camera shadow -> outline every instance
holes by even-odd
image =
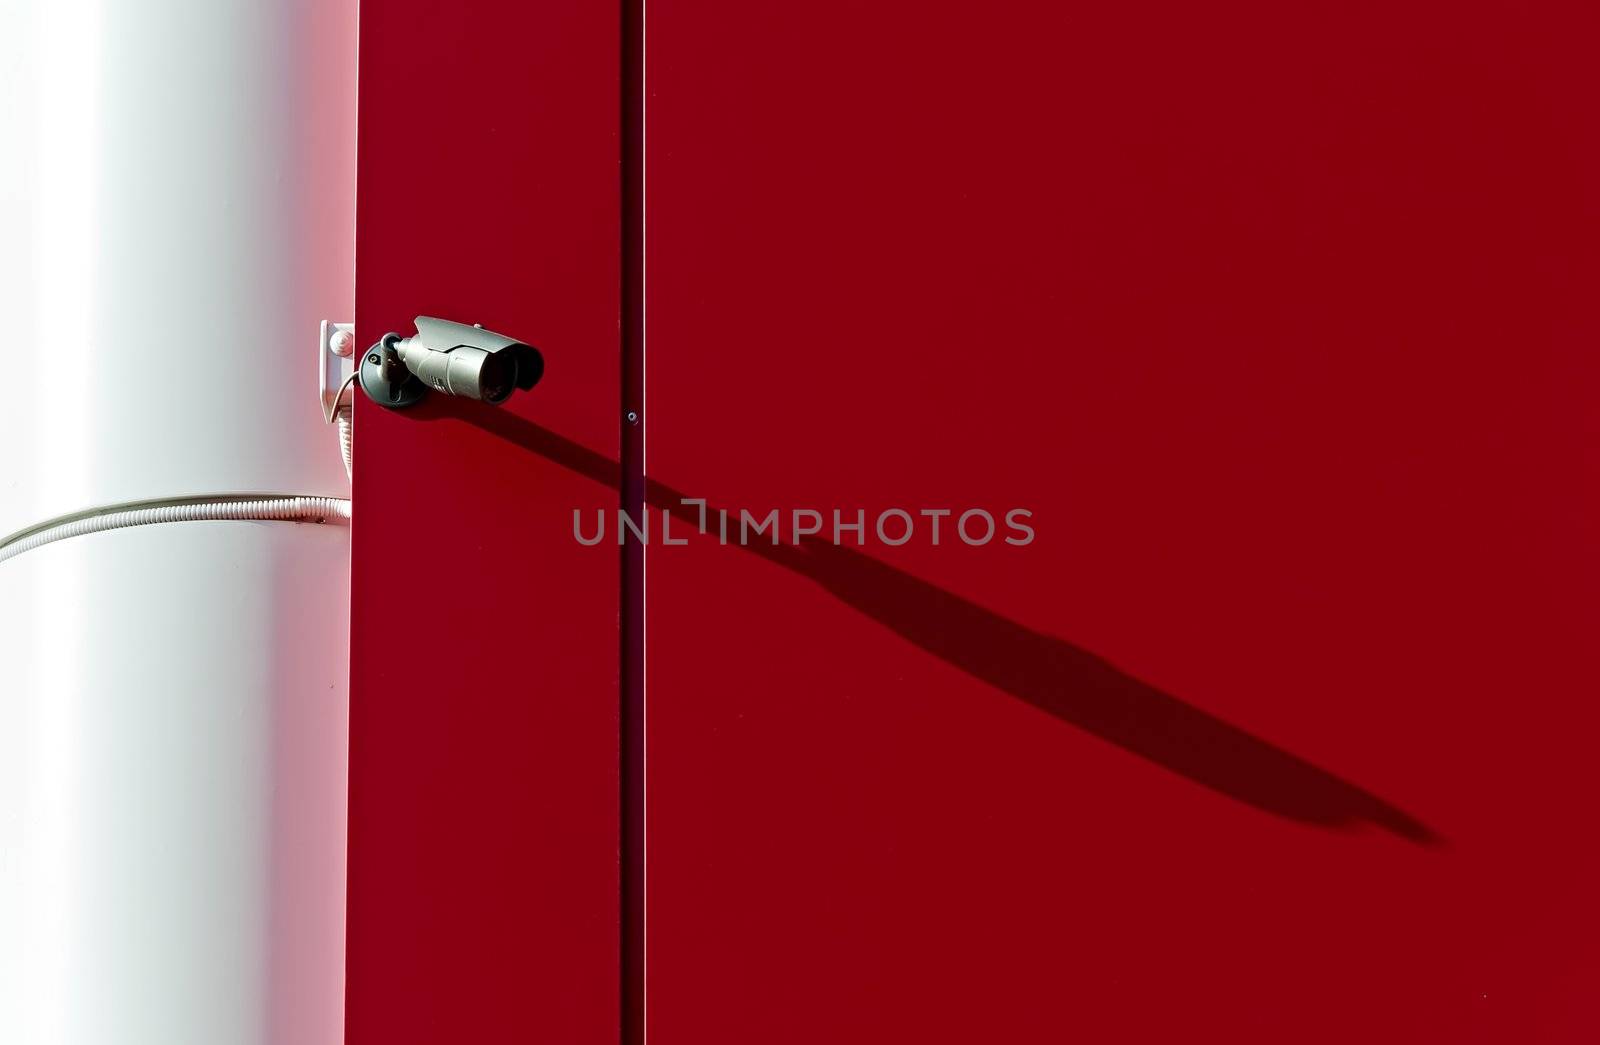
[[[804,537],[799,544],[727,545],[730,551],[760,557],[804,577],[919,648],[996,689],[1216,793],[1274,815],[1329,829],[1372,825],[1420,846],[1440,846],[1444,840],[1414,815],[1346,780],[1125,672],[1095,654],[1065,640],[1032,629],[852,548]],[[434,397],[407,413],[424,422],[453,419],[468,423],[613,490],[621,490],[621,471],[618,462],[515,414],[478,403]],[[683,505],[681,491],[646,477],[644,502],[695,528],[701,519],[699,505]]]

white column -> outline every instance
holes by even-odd
[[[337,1043],[342,1037],[348,529],[268,521],[164,524],[70,538],[0,562],[0,1041],[21,1045]],[[120,503],[249,493],[349,497],[334,433],[320,418],[311,354],[319,320],[353,317],[355,0],[0,0],[0,427],[0,539],[58,517]]]

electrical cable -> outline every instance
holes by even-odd
[[[49,521],[0,540],[0,562],[50,543],[76,536],[123,528],[177,522],[212,521],[279,521],[344,524],[352,517],[350,499],[317,496],[231,497],[223,496],[154,504],[148,502],[111,506]]]

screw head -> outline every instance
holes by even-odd
[[[335,355],[341,357],[350,357],[353,353],[353,345],[354,341],[352,333],[348,331],[339,330],[332,335],[329,342],[330,351]]]
[[[366,358],[367,362],[374,365],[378,365],[382,363],[381,356],[377,353],[370,353]]]
[[[638,413],[630,410],[625,414],[626,421],[630,424],[636,424],[639,419]]]

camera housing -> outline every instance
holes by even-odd
[[[371,400],[394,410],[419,402],[429,390],[475,399],[494,405],[504,402],[516,389],[529,390],[543,377],[543,357],[534,347],[477,326],[419,315],[415,321],[417,332],[412,338],[389,333],[365,352],[359,367],[359,382]]]

